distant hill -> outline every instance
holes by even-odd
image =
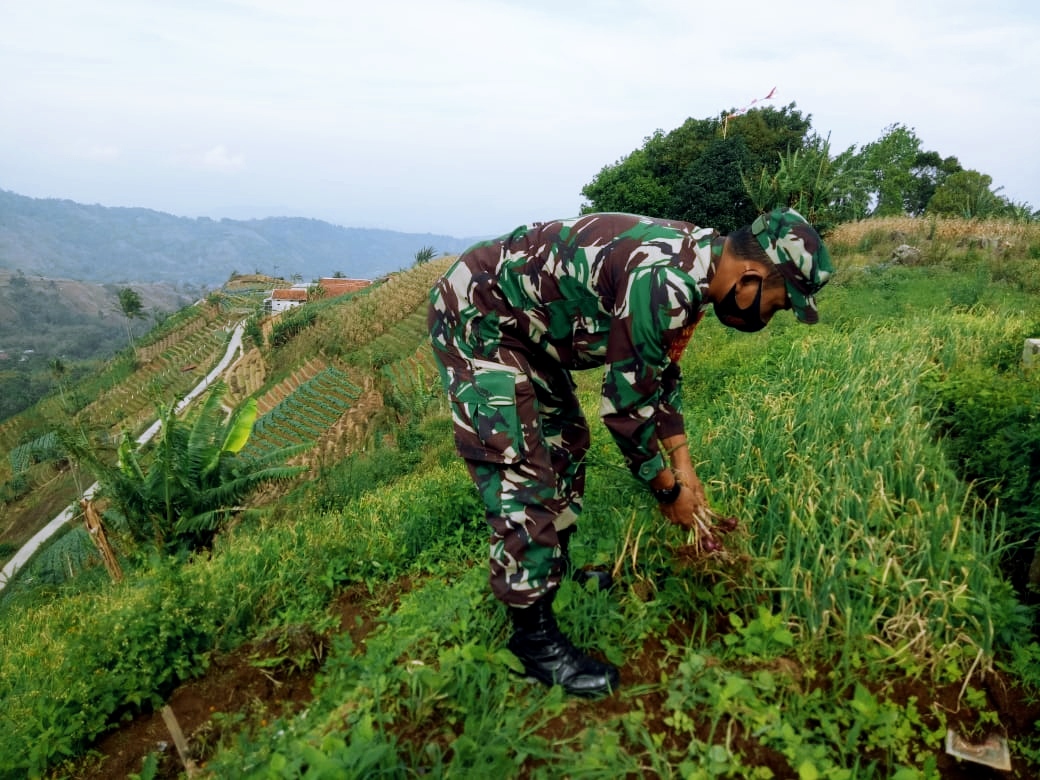
[[[126,320],[119,303],[117,285],[44,278],[0,270],[0,365],[59,357],[68,360],[83,360],[107,356],[127,345]],[[130,323],[136,336],[150,329],[158,318],[176,311],[198,298],[185,289],[178,289],[168,283],[135,283],[130,285],[141,298],[143,318]]]
[[[128,346],[127,324],[137,338],[148,332],[158,321],[198,299],[198,292],[166,282],[128,284],[140,296],[143,316],[128,323],[121,309],[118,294],[121,285],[54,279],[0,270],[0,421],[28,407],[41,397],[55,390],[56,384],[50,368],[54,360],[60,360],[70,371],[70,381],[89,369],[89,361],[106,358]]]
[[[430,246],[439,254],[456,254],[475,239],[340,226],[313,219],[280,217],[246,221],[180,217],[143,208],[117,208],[81,204],[67,200],[30,198],[0,189],[0,268],[31,275],[103,283],[162,282],[193,287],[218,287],[233,273],[262,273],[288,279],[298,274],[304,282],[338,273],[354,278],[374,278],[410,265],[417,251]]]

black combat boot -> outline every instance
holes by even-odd
[[[547,685],[561,684],[568,694],[586,697],[596,697],[612,693],[619,686],[619,673],[616,667],[590,658],[577,649],[558,628],[552,608],[555,590],[525,608],[508,608],[515,630],[506,647],[523,663],[527,675]]]
[[[570,539],[578,529],[573,525],[562,531],[558,532],[558,539],[563,558],[564,576],[568,576],[580,586],[585,587],[586,581],[596,581],[596,589],[602,591],[609,590],[613,583],[610,572],[603,570],[594,570],[578,569],[574,567],[569,554]]]

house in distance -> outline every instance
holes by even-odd
[[[270,315],[277,315],[311,300],[335,297],[360,290],[372,284],[370,280],[344,278],[340,277],[322,277],[316,282],[305,284],[299,283],[286,288],[277,288],[271,291],[270,295],[264,299],[264,313]]]

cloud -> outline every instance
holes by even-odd
[[[203,165],[208,168],[226,171],[234,170],[243,168],[245,164],[245,159],[243,154],[230,154],[227,150],[225,146],[221,144],[214,147],[205,152],[202,158]]]
[[[207,149],[196,148],[182,151],[173,157],[175,164],[197,170],[222,172],[223,173],[241,170],[246,167],[244,153],[231,153],[224,144],[218,144]]]

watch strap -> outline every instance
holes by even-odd
[[[683,485],[677,479],[670,488],[663,489],[659,489],[651,487],[651,491],[656,501],[660,504],[667,505],[672,504],[678,499]]]

